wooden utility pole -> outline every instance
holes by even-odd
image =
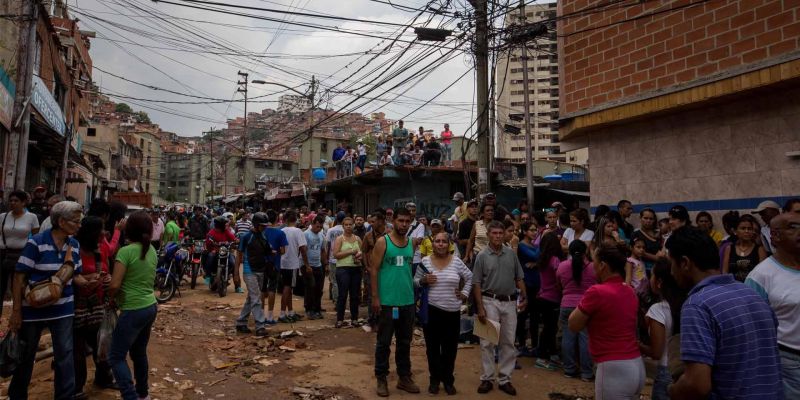
[[[526,193],[529,210],[534,210],[534,200],[533,157],[531,147],[531,134],[536,135],[537,128],[531,133],[530,114],[530,103],[528,87],[529,86],[528,63],[528,54],[527,43],[523,42],[521,48],[521,55],[523,74],[525,131],[526,155]],[[520,0],[519,7],[520,16],[519,14],[520,25],[524,27],[526,18],[524,0]],[[533,82],[534,92],[534,101],[537,102],[536,90],[537,92],[536,71],[534,71],[534,78]],[[534,110],[534,119],[536,119],[538,114]],[[538,141],[536,141],[537,145],[536,151],[538,154]]]
[[[489,100],[489,61],[487,0],[469,0],[475,9],[476,27],[476,44],[475,44],[477,91],[478,118],[477,122],[478,132],[477,144],[478,170],[478,186],[477,195],[485,194],[491,190],[490,159],[492,155],[489,150]]]
[[[247,111],[248,89],[248,78],[249,74],[245,72],[239,71],[238,75],[243,78],[243,81],[238,81],[239,89],[238,87],[237,92],[244,93],[244,125],[243,152],[240,161],[240,178],[244,192],[246,192],[246,172],[247,158],[249,150],[248,145],[249,134],[248,129],[248,115]]]
[[[313,166],[314,138],[313,134],[314,130],[314,116],[315,100],[316,84],[315,77],[313,74],[311,83],[310,94],[308,99],[310,103],[310,121],[308,137],[310,150],[309,157],[309,184],[313,184]],[[320,154],[320,158],[323,156]],[[302,174],[300,174],[300,175],[302,179]]]
[[[25,190],[30,122],[30,102],[33,83],[33,70],[35,57],[36,29],[38,18],[38,7],[35,0],[22,0],[20,4],[19,12],[21,19],[17,51],[17,65],[16,90],[13,111],[12,125],[6,150],[4,168],[4,187],[6,195],[16,189]]]

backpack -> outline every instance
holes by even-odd
[[[269,258],[272,254],[271,246],[261,233],[252,232],[250,239],[246,247],[248,263],[249,263],[251,271],[259,273],[265,272],[271,263]]]

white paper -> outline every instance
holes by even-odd
[[[492,343],[496,345],[499,343],[500,327],[499,322],[488,319],[486,319],[486,323],[482,323],[476,316],[473,330],[473,334]]]

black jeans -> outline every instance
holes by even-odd
[[[525,347],[526,345],[528,335],[530,334],[532,345],[531,343],[531,348],[535,349],[538,345],[539,322],[539,315],[536,311],[535,306],[535,301],[528,301],[526,308],[522,312],[518,313],[517,326],[516,330],[517,342],[520,347]],[[526,286],[526,293],[530,296],[535,296],[539,290],[538,286]]]
[[[454,382],[454,369],[460,332],[460,312],[446,311],[429,304],[428,311],[428,324],[423,328],[426,345],[426,351],[431,384],[437,385],[441,383],[451,386]]]
[[[393,306],[381,306],[381,312],[379,318],[375,356],[375,373],[376,377],[386,377],[389,372],[389,359],[391,352],[391,347],[392,337],[396,338],[395,360],[398,376],[411,376],[411,369],[410,350],[413,333],[413,329],[415,309],[415,304],[404,306],[397,306],[398,310],[398,319],[393,319]]]
[[[350,308],[351,320],[355,322],[358,318],[360,301],[360,290],[362,279],[361,267],[337,267],[336,272],[338,291],[338,295],[336,307],[337,315],[337,321],[341,321],[344,319],[345,307],[349,293],[350,301]]]
[[[312,273],[303,275],[305,287],[304,305],[306,313],[313,312],[321,312],[321,300],[325,279],[324,268],[320,266],[321,267],[312,267]]]
[[[542,324],[543,328],[539,337],[539,341],[537,351],[537,357],[547,359],[552,355],[557,354],[556,343],[556,336],[558,328],[558,321],[560,310],[560,304],[558,303],[539,298],[535,299],[535,311],[539,317]]]
[[[98,346],[97,340],[99,327],[99,326],[76,328],[74,331],[74,349],[75,377],[76,393],[82,392],[87,380],[87,357],[91,354],[95,367],[94,384],[101,386],[110,386],[113,382],[113,377],[110,365],[107,361],[99,360],[97,356]]]

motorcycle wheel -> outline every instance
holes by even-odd
[[[219,282],[217,288],[217,290],[219,297],[225,297],[227,293],[227,291],[228,283],[227,274],[223,274],[223,269],[221,266],[218,270],[217,276],[219,277]]]
[[[199,272],[199,264],[193,263],[192,262],[191,266],[190,289],[195,289]]]
[[[164,273],[158,273],[156,276],[155,288],[155,292],[156,298],[158,303],[164,303],[170,300],[174,296],[176,289],[175,281],[168,276]]]

